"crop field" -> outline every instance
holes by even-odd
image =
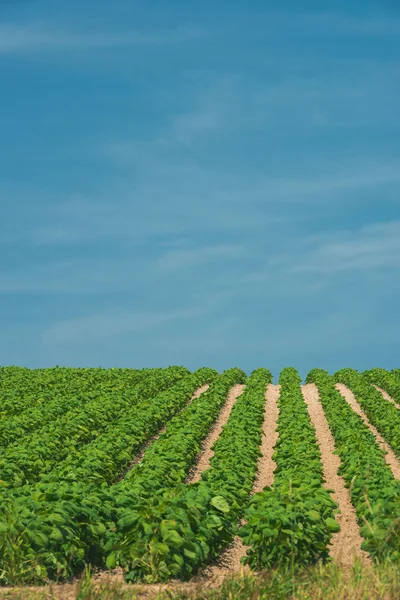
[[[331,562],[345,567],[358,559],[362,565],[400,562],[400,370],[374,369],[363,373],[344,368],[333,375],[319,369],[311,370],[304,383],[294,367],[283,368],[274,385],[271,372],[260,367],[248,375],[236,367],[220,373],[208,367],[193,372],[176,366],[160,369],[90,369],[56,368],[32,370],[18,367],[0,367],[0,581],[3,587],[69,581],[87,570],[122,573],[126,582],[154,583],[199,578],[221,578],[246,566],[254,572],[288,566],[301,568]]]

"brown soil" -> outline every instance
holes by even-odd
[[[383,389],[374,384],[372,384],[375,389],[379,391],[386,400],[392,403],[396,406],[396,408],[400,410],[400,405],[394,401],[394,399]]]
[[[355,557],[366,563],[372,564],[368,554],[361,550],[362,537],[361,537],[354,507],[352,505],[349,492],[342,477],[337,474],[340,466],[340,458],[333,453],[335,449],[334,440],[332,435],[320,401],[318,389],[315,384],[302,385],[302,392],[313,424],[315,428],[317,440],[320,449],[324,475],[326,481],[325,487],[333,490],[332,496],[339,506],[340,514],[336,515],[336,519],[341,527],[340,531],[333,535],[331,544],[330,553],[333,559],[343,566],[348,567],[352,565]]]
[[[274,472],[276,465],[272,458],[274,450],[278,437],[276,426],[279,412],[277,402],[280,391],[280,386],[271,384],[268,384],[265,396],[266,401],[263,428],[263,435],[261,447],[262,456],[258,459],[258,469],[252,492],[254,494],[262,491],[265,487],[273,484],[274,476]],[[248,571],[248,567],[241,566],[241,560],[246,554],[247,548],[240,537],[236,536],[231,544],[220,556],[216,564],[205,568],[201,576],[213,580],[215,584],[220,584],[225,576],[241,571]],[[240,524],[244,525],[246,521],[242,520]]]
[[[359,415],[374,435],[377,442],[385,453],[385,461],[389,466],[395,478],[400,480],[400,460],[395,455],[391,448],[378,431],[369,421],[356,399],[352,391],[348,387],[338,382],[335,386],[338,391],[339,391],[349,404],[354,411]]]
[[[210,467],[210,460],[214,454],[212,448],[222,432],[223,427],[227,422],[233,407],[237,399],[242,393],[245,387],[245,384],[237,384],[231,388],[228,394],[227,399],[221,411],[217,420],[202,444],[202,448],[197,461],[186,480],[186,483],[191,484],[200,480],[202,473]]]
[[[129,465],[124,472],[119,478],[118,481],[121,481],[132,468],[140,462],[143,458],[144,454],[148,447],[152,444],[166,431],[167,425],[164,425],[159,431],[156,435],[152,437],[146,442],[144,444],[141,449],[132,460]],[[189,405],[192,401],[200,396],[204,392],[209,388],[209,384],[206,384],[196,390],[188,402],[186,402],[184,408]]]
[[[278,440],[277,422],[279,413],[277,401],[280,393],[280,385],[268,384],[266,394],[266,402],[265,415],[263,427],[263,437],[261,447],[262,456],[258,459],[258,470],[256,479],[253,488],[253,494],[260,492],[267,486],[272,486],[274,479],[274,471],[276,467],[276,462],[271,458],[274,452],[274,448]]]

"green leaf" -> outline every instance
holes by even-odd
[[[184,551],[183,551],[185,556],[191,559],[196,559],[196,553],[186,548],[185,547]]]
[[[336,520],[330,517],[328,517],[325,521],[328,531],[332,532],[333,533],[340,531],[340,527]]]
[[[146,523],[144,523],[143,526],[144,533],[149,536],[151,536],[153,534],[153,530],[150,524]]]
[[[230,507],[226,499],[222,496],[216,496],[211,499],[211,505],[215,508],[221,512],[225,513],[229,513],[230,509]]]
[[[184,541],[183,539],[176,530],[170,530],[163,536],[163,540],[170,545],[177,548],[181,546],[182,545]]]
[[[116,556],[114,552],[113,552],[107,557],[106,561],[106,565],[108,569],[112,569],[115,568],[116,564]]]
[[[153,551],[162,555],[168,555],[170,551],[170,550],[169,546],[165,543],[159,542],[155,542],[157,543],[151,544],[151,547]]]
[[[184,565],[184,561],[182,557],[181,556],[177,554],[173,554],[173,557],[175,561],[178,565],[182,566]]]
[[[308,514],[313,521],[319,521],[320,519],[320,513],[318,511],[314,510],[310,510],[308,513]]]

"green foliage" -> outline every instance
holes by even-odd
[[[400,403],[400,379],[395,372],[391,372],[380,368],[376,368],[364,372],[363,376],[367,381],[380,387],[388,393],[394,401]]]
[[[179,484],[159,494],[153,492],[149,498],[141,494],[141,498],[121,515],[117,530],[117,537],[109,557],[111,564],[122,564],[128,571],[127,580],[161,581],[174,577],[186,578],[195,573],[200,565],[218,556],[219,552],[231,542],[237,530],[237,525],[247,503],[256,473],[263,425],[266,385],[273,379],[266,369],[257,369],[249,378],[245,389],[234,405],[230,417],[214,447],[214,454],[210,462],[211,468],[203,473],[200,482],[191,485]],[[166,538],[165,524],[170,532]],[[239,381],[230,380],[230,385]]]
[[[319,390],[321,402],[333,436],[337,453],[341,460],[339,474],[343,476],[347,486],[350,490],[352,502],[355,507],[362,534],[365,539],[362,547],[376,560],[381,561],[387,557],[396,562],[400,560],[400,483],[394,477],[384,458],[383,452],[376,442],[373,435],[363,421],[351,408],[334,386],[335,379],[325,371],[315,368],[307,375],[307,382],[316,384]],[[344,382],[353,382],[352,373],[346,375],[345,371],[341,371],[334,377]]]
[[[294,368],[281,371],[278,428],[280,436],[273,455],[277,465],[274,484],[249,500],[257,470],[265,405],[265,390],[272,377],[266,369],[256,369],[248,379],[241,369],[231,369],[220,375],[212,369],[200,369],[193,374],[181,366],[164,369],[48,369],[32,371],[14,366],[0,368],[0,583],[11,584],[64,580],[83,571],[86,565],[103,568],[122,565],[129,580],[155,582],[176,578],[189,579],[203,564],[215,560],[238,532],[249,547],[245,561],[255,568],[278,566],[289,571],[327,559],[331,535],[339,529],[334,517],[336,505],[325,488],[320,455],[313,428],[300,389],[300,377]],[[394,478],[373,435],[334,387],[335,380],[322,370],[311,370],[306,381],[316,383],[341,462],[340,472],[348,485],[365,541],[363,546],[376,561],[400,559],[400,483]],[[334,376],[351,388],[370,419],[395,450],[400,451],[400,412],[369,384],[377,383],[395,398],[400,381],[398,373],[375,369],[361,374],[346,368]],[[209,468],[198,483],[184,483],[206,437],[226,399],[229,388],[238,383],[246,383],[215,446]],[[167,423],[166,430],[145,451],[140,463],[131,463],[143,446]],[[196,388],[210,382],[210,389],[186,406]],[[245,516],[247,524],[239,530],[239,521]]]
[[[14,529],[22,536],[24,556],[29,562],[34,556],[47,576],[64,578],[81,570],[86,563],[101,564],[104,558],[104,544],[107,537],[112,536],[119,516],[117,512],[118,502],[127,500],[128,494],[124,492],[124,480],[111,487],[104,484],[100,487],[90,482],[90,463],[87,459],[79,472],[80,480],[72,468],[73,478],[65,479],[66,472],[61,469],[59,481],[50,482],[41,481],[35,486],[26,486],[17,490],[3,490],[3,509],[6,514],[12,508]],[[158,394],[141,408],[136,406],[137,424],[131,412],[131,426],[136,437],[136,447],[134,437],[129,440],[136,452],[142,443],[152,434],[155,426],[188,401],[197,387],[216,378],[217,373],[210,369],[200,369],[196,373],[188,375],[171,389]],[[201,407],[203,433],[212,422],[214,413],[210,409],[210,399],[201,397],[192,403]],[[7,557],[0,555],[0,560],[7,575],[8,572]],[[6,544],[10,534],[10,530],[4,530],[0,535]],[[144,478],[154,483],[153,471],[150,463],[149,474]],[[141,471],[138,465],[129,475],[129,481],[134,481],[133,474]],[[164,473],[160,473],[159,485],[167,485],[164,479]],[[114,456],[116,464],[120,464],[121,456],[117,452]],[[181,422],[181,435],[189,423]],[[193,447],[198,448],[198,440],[193,440]],[[146,412],[153,420],[145,420]],[[32,572],[31,579],[35,578],[37,574]],[[170,426],[177,422],[172,419]],[[164,462],[164,470],[169,464]],[[165,439],[161,436],[159,444]],[[174,478],[169,485],[174,485]]]
[[[64,416],[69,412],[73,415],[75,409],[82,409],[86,403],[100,397],[104,397],[110,394],[126,394],[126,390],[136,385],[156,372],[161,373],[163,369],[145,369],[141,370],[115,369],[72,369],[60,368],[31,371],[27,369],[8,368],[8,378],[0,377],[0,413],[2,417],[0,421],[0,446],[5,447],[17,441],[21,444],[21,438],[44,427],[49,422]],[[7,416],[3,409],[8,406]]]
[[[278,422],[279,439],[275,447],[274,459],[277,465],[274,475],[274,483],[272,487],[267,487],[260,493],[254,495],[246,512],[247,524],[238,532],[245,544],[249,546],[245,562],[254,568],[274,567],[278,565],[308,565],[328,560],[328,547],[333,532],[340,529],[332,515],[336,506],[327,489],[323,487],[324,480],[320,454],[315,434],[300,387],[300,377],[295,369],[287,368],[282,371],[280,377],[279,415]]]
[[[170,419],[183,407],[197,388],[206,383],[210,383],[217,377],[218,373],[214,369],[202,368],[192,374],[187,375],[172,387],[163,391],[144,402],[142,401],[127,408],[123,415],[104,433],[82,448],[74,449],[70,452],[67,458],[58,465],[47,475],[40,479],[42,483],[65,481],[83,482],[95,484],[112,483],[120,475],[140,449],[141,445],[154,435]]]
[[[350,388],[369,420],[377,429],[382,435],[391,447],[397,456],[400,456],[400,412],[393,403],[383,398],[382,394],[371,385],[366,378],[356,371],[352,369],[343,369],[334,374],[335,381],[343,383]]]
[[[138,404],[150,398],[159,391],[170,387],[185,376],[189,372],[182,367],[170,367],[152,373],[135,386],[129,385],[110,390],[106,388],[83,405],[62,415],[56,420],[47,422],[44,426],[20,442],[16,442],[7,448],[0,457],[1,479],[11,487],[17,487],[38,481],[61,461],[77,451],[85,444],[96,438],[99,434],[108,429],[112,430],[116,421],[134,404]]]

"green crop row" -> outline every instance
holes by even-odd
[[[367,381],[380,387],[388,393],[395,402],[400,403],[400,378],[393,372],[388,371],[380,368],[376,368],[364,372],[363,376]]]
[[[200,566],[218,556],[219,552],[231,542],[250,495],[257,469],[257,460],[259,456],[264,414],[266,385],[273,379],[266,369],[257,369],[247,381],[245,391],[237,400],[221,435],[213,447],[214,453],[210,461],[210,468],[203,473],[200,481],[194,484],[177,485],[167,493],[158,494],[155,489],[150,498],[144,497],[134,505],[127,506],[118,523],[117,536],[107,562],[109,567],[120,564],[128,571],[127,580],[163,581],[173,577],[187,578],[195,573]]]
[[[55,384],[50,384],[41,374],[39,377],[40,381],[45,382],[47,390],[44,397],[40,393],[31,404],[29,410],[25,410],[20,414],[12,415],[0,421],[0,445],[4,448],[17,441],[19,446],[22,438],[33,431],[37,432],[51,422],[61,417],[68,418],[68,412],[82,409],[86,403],[94,400],[99,397],[103,398],[111,393],[125,394],[134,386],[152,377],[156,372],[161,373],[164,369],[146,369],[129,372],[128,374],[116,373],[114,369],[106,378],[104,370],[92,369],[92,372],[81,374],[75,372],[67,378],[59,368]],[[18,380],[15,384],[20,393],[26,393]]]
[[[394,477],[384,458],[384,454],[370,431],[359,416],[355,413],[334,386],[334,379],[325,371],[315,368],[307,375],[307,382],[317,384],[322,405],[335,442],[336,451],[341,461],[339,474],[343,476],[348,487],[361,529],[361,533],[365,539],[362,546],[376,560],[381,560],[388,556],[397,562],[400,558],[400,484]]]
[[[0,472],[3,483],[11,487],[16,487],[29,483],[37,482],[58,463],[66,458],[69,454],[95,438],[104,431],[114,426],[113,421],[117,421],[133,404],[145,401],[160,391],[168,388],[181,379],[188,373],[187,369],[180,367],[169,367],[153,374],[131,389],[126,389],[124,394],[119,390],[101,394],[88,402],[84,406],[68,412],[54,421],[47,424],[27,438],[23,438],[22,443],[17,442],[7,447],[0,457]]]
[[[15,580],[12,569],[15,559],[12,549],[12,537],[16,531],[23,541],[18,548],[28,566],[24,579],[31,581],[37,576],[46,577],[66,576],[81,571],[85,563],[102,565],[105,558],[105,542],[112,545],[118,538],[117,522],[126,517],[128,509],[146,497],[145,506],[151,503],[152,495],[169,488],[185,477],[200,447],[200,443],[208,431],[225,400],[230,387],[245,380],[245,374],[238,369],[232,369],[215,378],[208,391],[196,399],[168,424],[166,432],[145,451],[143,460],[130,471],[122,481],[110,487],[104,484],[100,487],[86,482],[65,482],[37,485],[31,496],[12,497],[11,491],[4,502],[6,528],[0,536],[0,562],[9,581]],[[204,382],[204,373],[200,382],[193,374],[192,381],[197,385]],[[190,398],[195,389],[186,389],[186,400]],[[207,378],[216,376],[210,371]]]
[[[13,488],[12,497],[25,497],[29,496],[38,497],[43,494],[51,493],[53,483],[58,485],[62,483],[80,484],[84,486],[80,493],[90,485],[112,484],[126,469],[143,444],[160,429],[165,422],[181,409],[191,397],[196,389],[205,384],[213,381],[218,373],[212,369],[202,368],[192,374],[187,375],[171,388],[161,392],[154,397],[129,407],[121,418],[114,423],[111,428],[99,436],[90,443],[69,453],[68,457],[56,465],[49,473],[45,475],[35,484]]]
[[[397,456],[400,456],[400,412],[393,403],[383,398],[382,394],[377,390],[356,371],[352,369],[343,369],[334,374],[335,381],[345,384],[354,394],[358,402],[371,423],[375,426],[391,447]]]
[[[45,405],[56,397],[67,397],[72,399],[76,396],[86,396],[90,397],[92,393],[97,394],[101,388],[106,393],[112,389],[117,390],[122,386],[133,385],[140,370],[130,369],[76,368],[65,368],[61,367],[32,370],[20,367],[1,367],[0,372],[0,410],[1,424],[9,418]],[[150,371],[148,368],[141,371]]]
[[[228,392],[232,386],[246,381],[246,374],[239,369],[234,368],[226,371],[215,379],[208,390],[198,398],[192,401],[190,405],[168,423],[166,430],[146,451],[141,462],[132,469],[121,482],[112,487],[112,492],[121,506],[129,505],[131,495],[136,498],[151,497],[161,489],[172,486],[182,481],[186,478],[188,471],[201,449],[201,442],[207,434],[214,422],[227,398]]]
[[[339,527],[334,518],[334,510],[337,506],[324,486],[323,471],[316,437],[300,387],[301,380],[296,370],[292,368],[286,368],[281,372],[280,379],[279,413],[278,424],[279,437],[273,457],[277,465],[274,475],[274,484],[261,492],[254,495],[245,514],[247,521],[240,534],[245,544],[249,546],[245,562],[253,568],[264,568],[287,564],[306,565],[328,560],[328,547],[333,532],[338,531]]]
[[[9,416],[20,414],[25,410],[34,406],[39,402],[43,402],[50,398],[53,390],[58,388],[59,383],[67,384],[76,379],[69,369],[54,369],[32,370],[26,368],[16,367],[2,367],[0,370],[0,416],[2,421]]]
[[[116,421],[110,429],[82,448],[70,452],[67,458],[53,468],[51,472],[41,479],[40,484],[45,483],[65,481],[101,484],[105,482],[111,484],[120,475],[140,449],[141,445],[158,432],[160,428],[180,410],[191,397],[196,389],[207,383],[211,383],[218,375],[217,371],[207,368],[201,368],[193,374],[187,375],[171,388],[161,392],[148,400],[128,408],[121,418]]]

